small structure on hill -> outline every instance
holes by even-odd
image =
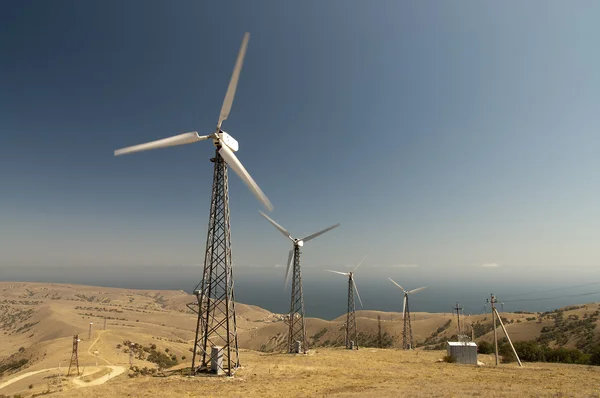
[[[477,357],[477,343],[470,341],[460,341],[456,342],[447,342],[447,354],[455,359],[456,363],[477,365],[478,362]]]
[[[75,371],[76,370],[77,371],[77,375],[79,375],[78,352],[78,344],[80,340],[77,334],[73,336],[73,341],[72,354],[67,374],[67,378],[71,374],[71,370]]]

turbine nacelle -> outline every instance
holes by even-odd
[[[277,222],[261,211],[258,212],[287,238],[293,241],[294,249],[290,250],[288,257],[286,274],[284,288],[287,286],[295,255],[295,247],[302,247],[304,243],[309,241],[339,226],[339,223],[320,231],[302,238],[295,238],[291,235],[287,229],[277,223]]]
[[[224,144],[228,147],[233,151],[235,152],[239,150],[239,145],[237,141],[232,136],[225,132],[221,130],[213,135],[213,143],[217,146],[220,144]]]

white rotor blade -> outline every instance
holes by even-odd
[[[290,239],[293,240],[290,233],[283,227],[280,225],[267,215],[261,211],[258,212],[265,218],[277,229],[285,236]]]
[[[244,35],[243,39],[233,71],[224,101],[222,107],[218,123],[217,128],[220,129],[222,122],[228,118],[232,105],[235,95],[241,70],[243,65],[245,55],[248,43],[249,37],[250,36],[247,31]]]
[[[289,253],[287,267],[285,280],[284,285],[284,290],[285,290],[287,286],[289,281],[289,277],[292,264],[294,255],[294,250],[290,250]]]
[[[117,156],[132,153],[161,148],[173,146],[188,144],[203,140],[210,138],[210,136],[201,136],[196,132],[189,132],[166,138],[128,147],[122,148],[114,151],[114,156]]]
[[[421,287],[416,289],[414,289],[408,292],[410,294],[415,293],[422,290],[426,288],[426,285],[425,287]]]
[[[404,298],[403,307],[403,315],[402,319],[404,320],[405,316],[406,304],[407,300],[407,296],[405,294]]]
[[[317,237],[322,234],[339,226],[340,225],[339,223],[334,225],[316,233],[310,235],[306,237],[301,239],[304,242],[306,242]]]
[[[388,278],[388,279],[401,289],[403,292],[407,293],[401,285],[400,285],[390,278]]]
[[[346,276],[349,276],[349,273],[346,273],[337,271],[329,270],[325,270],[329,272],[335,273]]]
[[[369,255],[370,253],[371,252],[367,253],[364,257],[358,264],[353,271],[353,272],[356,271]]]
[[[358,291],[356,283],[353,277],[352,281],[353,281],[354,288],[356,292],[358,298],[361,305],[362,308],[363,306],[363,304]]]
[[[239,160],[231,150],[224,143],[219,150],[219,153],[227,163],[236,173],[248,187],[256,197],[269,211],[273,211],[273,206],[269,200],[247,171]]]

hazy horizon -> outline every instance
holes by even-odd
[[[402,292],[386,279],[390,276],[408,290],[427,285],[427,289],[412,296],[410,304],[412,312],[452,312],[452,308],[457,301],[463,306],[465,314],[479,314],[483,312],[485,300],[493,292],[504,305],[504,311],[547,311],[573,304],[583,304],[600,300],[600,275],[594,280],[565,280],[561,283],[542,279],[536,284],[516,280],[510,283],[490,278],[474,285],[457,274],[452,278],[442,280],[437,278],[429,283],[419,283],[421,276],[402,277],[401,272],[371,268],[357,271],[356,282],[365,308],[355,298],[357,308],[391,312],[401,312],[402,302]],[[190,266],[144,267],[105,267],[101,268],[89,267],[0,267],[0,281],[62,283],[133,289],[166,290],[182,290],[190,294],[201,278],[202,267]],[[285,313],[289,311],[290,287],[283,289],[284,268],[248,267],[234,267],[236,302],[255,305],[276,313]],[[347,278],[325,272],[321,268],[308,267],[303,274],[303,287],[305,300],[306,316],[327,319],[333,319],[346,313]]]

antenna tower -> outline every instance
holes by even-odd
[[[72,368],[77,371],[77,375],[79,375],[78,354],[78,342],[81,340],[78,338],[78,334],[73,336],[73,341],[72,354],[68,371],[67,376],[69,376]]]

